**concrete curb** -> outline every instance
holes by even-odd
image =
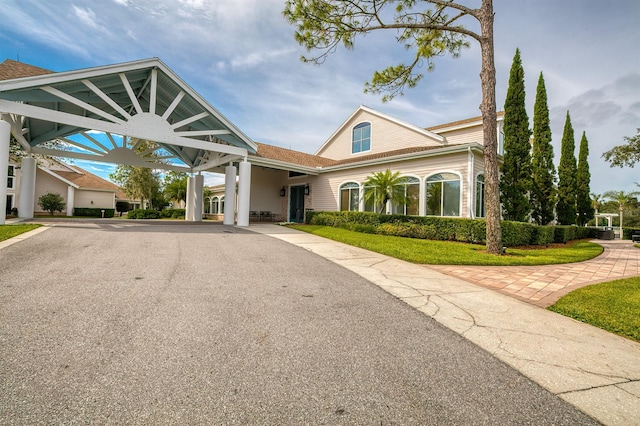
[[[0,250],[22,241],[26,239],[36,235],[51,228],[48,226],[44,225],[40,227],[19,235],[6,240],[0,242]]]

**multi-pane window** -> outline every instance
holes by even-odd
[[[9,165],[8,168],[8,176],[7,187],[8,189],[12,189],[14,188],[15,180],[15,168],[13,165]]]
[[[353,182],[349,182],[340,186],[340,211],[359,211],[359,195],[360,187],[358,183]]]
[[[376,189],[371,187],[365,187],[364,211],[369,212],[381,213],[382,206],[378,204],[378,205],[375,204],[376,194]],[[369,197],[365,196],[368,190],[373,191],[373,194]]]
[[[353,128],[352,141],[352,153],[356,153],[368,151],[371,149],[371,123],[360,123]]]
[[[398,185],[406,198],[406,203],[400,205],[392,204],[392,214],[413,215],[419,215],[419,179],[414,177],[405,177],[405,181],[402,185]]]
[[[436,216],[460,216],[460,179],[458,175],[451,173],[441,173],[430,176],[426,181],[426,214]]]
[[[476,184],[475,211],[475,217],[485,217],[485,187],[484,174],[477,175]]]

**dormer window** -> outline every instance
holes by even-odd
[[[360,123],[353,128],[352,141],[352,154],[363,152],[370,151],[371,147],[371,123]]]

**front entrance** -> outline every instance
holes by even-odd
[[[289,221],[291,222],[302,223],[304,220],[304,185],[299,186],[293,186],[290,188],[289,213]]]
[[[6,196],[6,215],[7,215],[11,214],[13,203],[13,194],[10,194]]]

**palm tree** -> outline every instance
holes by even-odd
[[[386,211],[388,201],[392,201],[392,203],[400,205],[407,203],[407,197],[405,193],[403,185],[407,179],[400,176],[400,172],[391,172],[388,168],[386,171],[376,172],[369,176],[364,183],[364,197],[365,201],[371,203],[375,206],[380,206],[380,213]]]
[[[594,210],[594,217],[597,216],[599,211],[600,206],[604,200],[602,194],[600,194],[590,193],[590,196]],[[598,218],[596,217],[596,226],[598,226]]]
[[[636,191],[629,192],[621,191],[606,191],[602,196],[618,203],[619,205],[619,216],[620,220],[619,224],[620,228],[620,238],[622,238],[623,216],[624,206],[628,204],[633,201],[633,197],[640,195],[640,192]]]

